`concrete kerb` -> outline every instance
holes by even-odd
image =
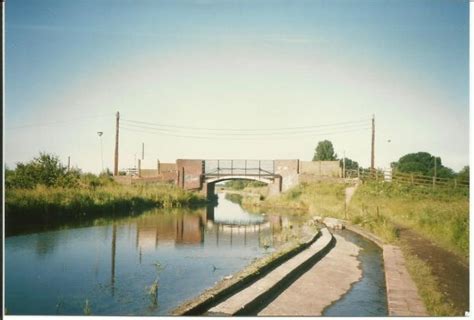
[[[406,268],[404,258],[399,247],[397,246],[385,244],[383,240],[369,232],[357,226],[345,224],[347,229],[364,237],[373,242],[381,248],[383,253],[384,268],[388,310],[390,316],[428,316],[425,306],[419,294],[416,286]]]
[[[321,230],[317,233],[296,246],[292,248],[273,259],[267,260],[268,257],[264,257],[258,260],[234,276],[230,279],[224,279],[220,281],[213,287],[206,290],[195,298],[185,302],[173,310],[170,314],[175,316],[192,315],[199,315],[205,313],[208,309],[258,280],[286,261],[290,259],[313,244],[322,235]]]
[[[229,297],[224,301],[209,310],[207,315],[243,315],[256,314],[270,302],[276,298],[288,285],[292,283],[302,274],[310,268],[333,248],[335,244],[335,239],[328,229],[325,228],[321,230],[322,236],[308,248],[277,267],[265,276],[244,289]]]

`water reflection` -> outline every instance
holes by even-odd
[[[97,220],[93,226],[9,237],[5,240],[6,258],[6,306],[11,314],[83,314],[83,307],[86,299],[91,303],[92,313],[98,315],[164,315],[181,302],[194,296],[224,277],[241,269],[253,260],[271,251],[280,243],[284,243],[294,222],[285,217],[250,213],[242,209],[239,204],[226,200],[224,194],[219,194],[219,205],[197,210],[184,209],[154,210],[136,217]],[[156,264],[163,267],[158,275]],[[151,290],[156,283],[156,290]]]

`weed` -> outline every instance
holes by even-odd
[[[83,307],[83,311],[84,315],[91,315],[92,313],[91,307],[89,303],[89,300],[87,299],[86,298],[85,303]]]

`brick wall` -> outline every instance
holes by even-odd
[[[176,161],[176,165],[178,173],[178,185],[186,190],[193,189],[201,189],[202,183],[201,179],[201,175],[204,173],[203,160],[189,160],[179,159]],[[184,174],[184,180],[183,177],[183,172]]]

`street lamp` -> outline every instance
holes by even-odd
[[[102,139],[103,132],[100,131],[98,132],[97,133],[99,137],[100,142],[101,158],[101,165],[102,171],[100,172],[104,172],[103,157]]]

